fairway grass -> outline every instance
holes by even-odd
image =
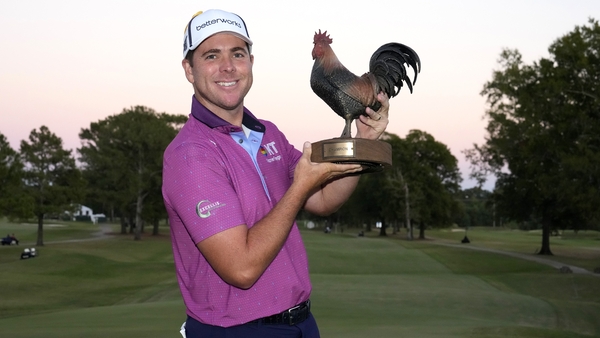
[[[490,253],[448,248],[426,243],[413,243],[406,247],[402,241],[377,238],[358,238],[346,236],[329,237],[311,233],[304,235],[310,249],[314,310],[324,337],[576,337],[600,334],[600,290],[598,277],[590,276],[560,275],[553,268],[528,261]],[[331,273],[340,271],[340,262],[350,266],[345,273]]]
[[[325,234],[320,231],[302,231],[310,261],[313,310],[323,337],[570,337],[591,337],[600,335],[600,278],[594,275],[560,274],[554,268],[534,262],[492,253],[443,246],[435,243],[454,240],[449,234],[437,231],[430,234],[441,239],[407,242],[398,236],[378,237],[358,237],[348,231],[344,234]],[[17,257],[23,247],[0,247],[0,267],[4,273],[0,274],[0,325],[2,337],[179,337],[178,328],[185,319],[185,309],[176,283],[169,236],[146,236],[140,241],[133,241],[131,235],[116,235],[112,237],[92,241],[49,244],[39,249],[39,258],[21,261]],[[509,241],[506,247],[520,249],[522,238],[511,242],[505,233],[485,234],[489,239],[476,239],[479,246],[486,242]],[[0,232],[16,225],[0,223]],[[578,247],[569,243],[567,249],[575,253]],[[79,237],[82,231],[77,224],[73,230]],[[48,229],[48,237],[63,238],[50,233],[55,229]],[[163,235],[169,229],[161,229]]]

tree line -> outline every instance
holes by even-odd
[[[484,116],[487,121],[485,142],[463,151],[472,166],[471,176],[481,184],[468,190],[460,190],[461,178],[456,159],[447,147],[425,131],[411,130],[404,138],[387,132],[381,140],[392,145],[393,165],[388,171],[363,175],[355,192],[344,206],[326,220],[330,223],[369,228],[380,221],[382,236],[389,227],[395,232],[405,227],[408,238],[424,238],[428,227],[445,227],[454,224],[464,227],[515,224],[524,229],[542,228],[542,245],[539,254],[550,254],[549,235],[558,229],[597,229],[600,221],[600,131],[600,29],[596,20],[590,19],[587,25],[579,26],[549,46],[549,56],[525,65],[518,50],[504,49],[498,61],[500,69],[493,72],[491,80],[484,84],[481,95],[486,97],[488,106]],[[92,124],[79,133],[82,144],[76,155],[62,147],[62,140],[44,126],[32,131],[28,139],[21,142],[19,151],[13,150],[4,136],[0,133],[0,215],[16,218],[36,218],[38,222],[38,245],[43,245],[43,221],[50,215],[57,215],[79,204],[86,204],[122,222],[121,232],[133,231],[135,239],[140,239],[144,224],[151,224],[157,234],[159,221],[166,218],[161,192],[162,153],[186,120],[187,116],[158,113],[148,107],[136,106]],[[496,186],[491,193],[480,188],[489,175],[496,176]]]
[[[157,233],[159,220],[166,217],[161,195],[162,152],[186,120],[187,116],[158,113],[147,107],[135,106],[120,113],[90,124],[89,128],[82,129],[79,135],[83,146],[77,149],[78,157],[63,148],[62,139],[43,126],[31,132],[28,139],[21,142],[19,151],[13,150],[4,135],[0,134],[0,216],[21,219],[36,218],[38,226],[37,245],[43,245],[43,225],[45,219],[73,213],[81,204],[92,206],[94,210],[103,212],[113,219],[119,216],[124,234],[128,227],[136,240],[141,239],[142,228],[145,223],[153,224],[153,232]]]
[[[69,212],[83,204],[105,214],[112,220],[120,219],[122,233],[133,232],[135,239],[140,239],[145,224],[152,224],[154,234],[158,233],[158,221],[166,219],[161,190],[162,157],[164,150],[186,120],[188,116],[157,113],[148,107],[136,106],[97,122],[93,122],[79,133],[81,144],[76,156],[69,150],[63,149],[62,140],[45,126],[31,132],[29,139],[22,141],[18,152],[12,149],[4,136],[0,135],[0,215],[26,219],[36,217],[38,224],[38,245],[43,245],[43,220]],[[391,143],[394,166],[389,172],[365,175],[352,198],[334,217],[348,224],[372,224],[375,219],[391,225],[397,230],[405,220],[418,226],[420,238],[424,238],[425,226],[447,226],[455,222],[464,225],[464,209],[456,198],[461,191],[459,186],[461,179],[456,160],[446,145],[435,140],[431,134],[413,129],[405,138],[387,133],[383,141]]]

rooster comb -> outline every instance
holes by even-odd
[[[323,32],[319,29],[319,33],[315,32],[314,38],[314,42],[313,43],[315,44],[319,42],[323,42],[329,44],[333,43],[332,42],[332,40],[327,33],[327,31]]]

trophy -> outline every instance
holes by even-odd
[[[312,90],[337,114],[345,120],[345,129],[340,137],[312,143],[312,154],[311,161],[316,162],[326,162],[359,164],[364,168],[359,174],[381,171],[392,166],[392,150],[390,144],[384,141],[355,138],[351,138],[351,123],[361,115],[366,115],[366,106],[378,112],[382,104],[377,100],[378,93],[383,92],[391,98],[399,94],[404,81],[411,91],[421,67],[420,59],[414,50],[409,47],[399,43],[388,43],[378,48],[372,56],[369,65],[369,72],[359,77],[355,75],[343,66],[336,56],[331,47],[332,40],[328,34],[320,31],[314,35],[314,47],[311,55],[315,61],[312,69],[310,81]],[[407,73],[406,66],[412,67],[414,75],[412,82]]]

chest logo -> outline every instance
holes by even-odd
[[[260,153],[265,156],[268,157],[267,162],[270,163],[274,161],[278,161],[281,160],[281,154],[280,156],[277,148],[276,148],[274,140],[273,142],[268,143],[260,147]]]

